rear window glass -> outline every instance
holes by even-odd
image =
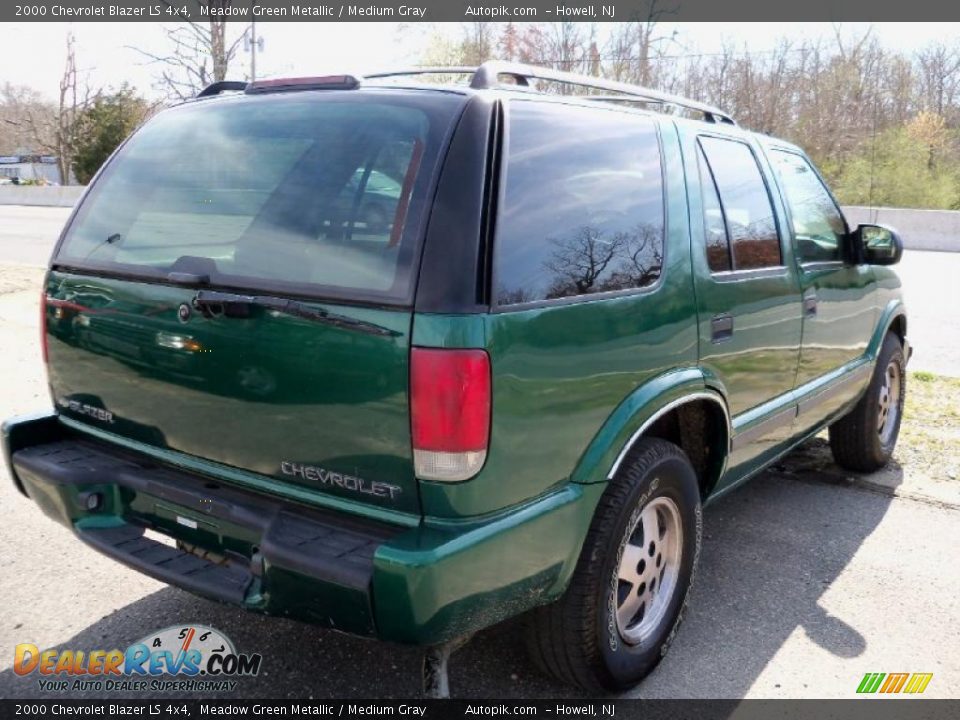
[[[205,274],[216,284],[350,297],[408,298],[420,225],[434,168],[446,132],[461,100],[433,93],[430,102],[396,94],[365,95],[326,91],[237,99],[184,106],[158,115],[129,141],[88,196],[59,253],[57,262],[163,276],[172,271]]]
[[[662,270],[664,245],[664,201],[660,151],[655,123],[648,117],[615,111],[526,101],[511,104],[504,191],[495,242],[494,277],[497,303],[507,305],[643,287],[655,283]]]
[[[755,156],[747,144],[737,141],[704,136],[699,141],[718,189],[730,245],[733,251],[733,270],[756,269],[779,266],[782,262],[779,234],[770,198]]]

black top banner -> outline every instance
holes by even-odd
[[[129,717],[164,720],[180,718],[232,718],[274,716],[314,717],[323,720],[384,716],[417,720],[502,720],[513,717],[567,720],[955,720],[959,704],[952,700],[884,700],[799,701],[777,700],[633,700],[589,699],[571,701],[525,700],[296,700],[224,700],[202,701],[171,698],[144,700],[64,700],[0,700],[0,720],[27,718],[97,717],[108,718]]]
[[[264,21],[355,22],[418,22],[455,21],[533,22],[720,21],[941,21],[960,20],[960,3],[943,0],[804,0],[800,2],[777,2],[769,0],[615,0],[568,2],[552,0],[507,0],[503,3],[484,0],[411,0],[407,3],[392,1],[344,3],[321,0],[25,0],[21,3],[5,1],[0,6],[0,21],[60,21],[83,22],[125,21],[160,22],[183,21],[200,22],[218,19],[236,22]]]

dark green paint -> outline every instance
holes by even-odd
[[[563,592],[575,567],[581,546],[604,486],[568,484],[557,491],[457,533],[446,523],[439,530],[429,526],[409,532],[380,547],[377,553],[373,586],[378,628],[384,636],[407,643],[430,644],[449,639],[501,621],[556,598]]]
[[[71,304],[47,311],[51,390],[64,416],[157,449],[168,450],[273,479],[278,487],[289,485],[403,512],[420,513],[412,467],[407,390],[410,328],[410,312],[325,305],[316,306],[391,330],[394,335],[378,335],[326,325],[252,306],[247,317],[207,318],[195,310],[186,323],[178,320],[178,307],[191,302],[196,290],[55,272],[47,278],[47,298]],[[284,474],[280,467],[286,461],[399,487],[394,498],[360,494],[311,478]],[[65,399],[104,409],[113,414],[112,424],[62,406]],[[185,338],[200,345],[197,349],[169,347]]]
[[[818,300],[816,316],[804,317],[802,350],[797,377],[797,386],[812,381],[856,358],[863,356],[875,327],[877,313],[871,298],[874,281],[874,268],[869,266],[854,266],[837,263],[826,267],[808,266],[798,274],[803,292],[815,292]]]

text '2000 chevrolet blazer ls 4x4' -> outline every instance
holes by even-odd
[[[209,88],[196,100],[159,113],[117,150],[76,209],[55,251],[43,293],[43,343],[55,413],[5,424],[4,447],[17,487],[87,544],[143,573],[211,598],[391,641],[442,647],[511,616],[527,613],[530,645],[537,664],[563,680],[591,689],[625,689],[649,673],[666,649],[681,618],[700,550],[702,503],[728,491],[825,426],[838,464],[856,471],[876,470],[891,457],[900,424],[909,349],[899,280],[888,268],[903,252],[897,233],[875,225],[850,229],[814,167],[796,146],[744,131],[718,109],[631,86],[522,66],[487,64],[468,75],[470,85],[418,83],[411,73],[266,81]],[[535,92],[538,82],[600,87],[603,96]]]

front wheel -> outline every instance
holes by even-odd
[[[859,472],[873,472],[886,465],[894,451],[901,423],[906,390],[905,357],[900,339],[894,333],[889,333],[884,340],[871,381],[863,396],[850,412],[829,427],[830,446],[835,460],[840,467]]]
[[[541,669],[564,682],[592,691],[615,691],[630,688],[649,674],[668,650],[680,622],[695,571],[701,540],[701,505],[696,474],[682,449],[661,439],[642,439],[631,453],[627,464],[602,495],[570,585],[563,596],[554,604],[536,609],[528,618],[527,639],[532,658]]]

